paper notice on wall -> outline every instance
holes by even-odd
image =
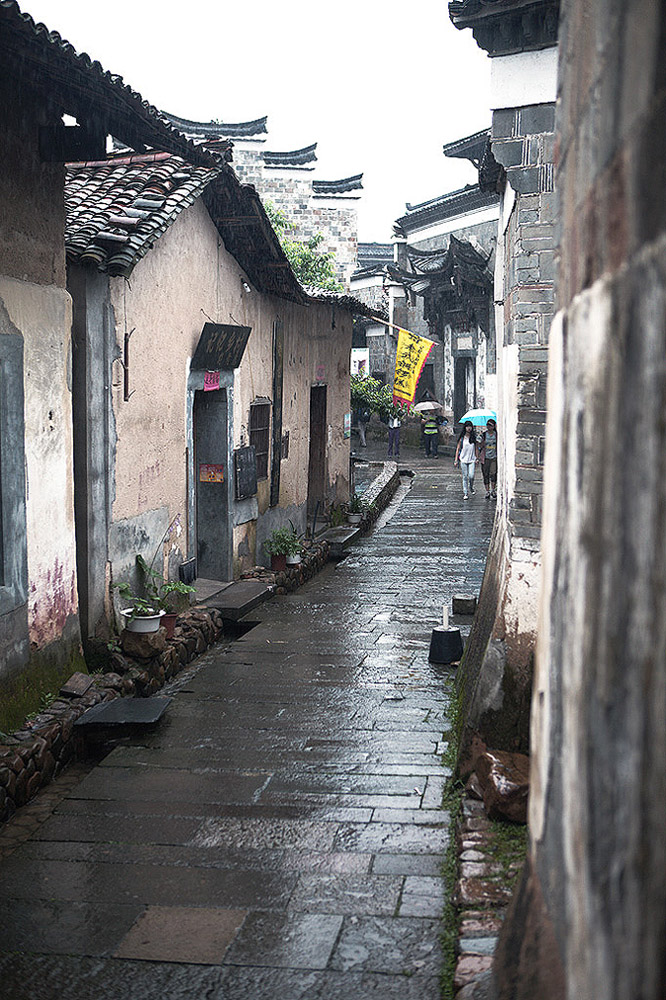
[[[204,374],[204,391],[209,391],[218,390],[220,387],[220,372],[206,371]]]
[[[216,464],[199,464],[199,481],[205,483],[224,483],[224,466]]]
[[[344,416],[343,435],[346,439],[351,437],[351,425],[352,413],[345,413]]]

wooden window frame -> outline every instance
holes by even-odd
[[[271,403],[262,401],[250,404],[249,429],[249,443],[255,447],[257,470],[257,481],[268,479],[270,444],[271,414]]]

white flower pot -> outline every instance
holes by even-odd
[[[153,615],[147,616],[137,616],[132,619],[132,609],[124,609],[120,612],[125,620],[125,628],[129,631],[139,633],[146,633],[155,632],[159,630],[162,618],[165,612],[161,611]]]
[[[350,513],[346,516],[348,516],[348,520],[351,525],[357,525],[361,523],[363,515],[360,513]]]
[[[286,561],[287,565],[299,565],[301,562],[301,555],[299,552],[298,554],[288,555],[286,557]]]

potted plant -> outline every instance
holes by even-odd
[[[137,555],[136,562],[142,572],[144,595],[136,596],[127,582],[118,585],[119,594],[130,603],[129,607],[121,610],[127,631],[150,632],[157,631],[162,623],[165,626],[168,638],[172,636],[177,613],[173,607],[173,600],[178,595],[188,595],[195,592],[195,588],[176,580],[164,580],[160,573],[147,564],[141,555]]]
[[[285,571],[288,557],[300,556],[301,544],[300,539],[293,526],[275,528],[263,544],[265,551],[271,558],[271,569],[275,572]]]
[[[289,550],[286,554],[286,561],[287,565],[298,565],[301,563],[302,553],[302,536],[298,534],[292,522],[290,520],[291,532],[291,536],[289,540]]]
[[[360,494],[355,494],[350,500],[347,506],[347,514],[348,520],[351,525],[359,525],[367,508]]]

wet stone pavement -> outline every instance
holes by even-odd
[[[170,686],[175,697],[159,728],[141,740],[115,747],[96,767],[84,767],[67,779],[17,847],[20,812],[0,836],[0,999],[5,1000],[170,1000],[182,997],[212,1000],[361,1000],[366,997],[435,1000],[440,994],[441,859],[449,837],[448,815],[441,808],[451,669],[428,663],[430,636],[452,594],[479,592],[493,512],[480,491],[466,504],[450,459],[402,458],[418,475],[404,482],[393,505],[343,562],[332,565],[294,594],[276,598],[250,615],[257,625],[240,638],[210,650]]]

